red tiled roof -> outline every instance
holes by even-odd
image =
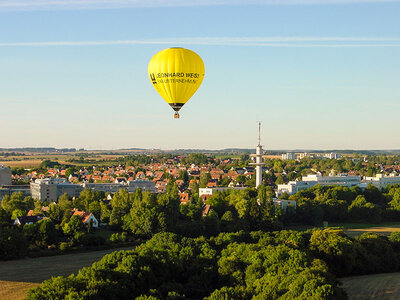
[[[178,195],[180,196],[180,200],[181,204],[185,204],[189,202],[189,194],[187,193],[179,193]]]
[[[83,223],[86,223],[88,219],[89,219],[92,214],[92,213],[87,212],[83,211],[78,211],[80,210],[75,209],[73,215],[73,216],[76,215],[80,217]]]

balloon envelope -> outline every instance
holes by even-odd
[[[204,63],[199,55],[190,50],[182,48],[169,48],[161,51],[154,55],[149,64],[148,71],[150,80],[157,91],[177,113],[185,103],[190,99],[200,86],[203,80],[205,73]],[[180,116],[176,113],[175,118]]]

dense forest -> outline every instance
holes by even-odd
[[[314,229],[309,231],[252,232],[222,233],[215,237],[186,238],[172,233],[158,233],[145,243],[130,251],[120,251],[107,255],[90,267],[82,269],[78,274],[67,277],[58,277],[45,281],[41,286],[30,291],[26,299],[211,299],[346,299],[346,295],[340,286],[337,276],[341,276],[395,271],[399,270],[400,235],[394,232],[389,238],[372,234],[363,234],[360,238],[350,239],[339,230],[325,229]]]

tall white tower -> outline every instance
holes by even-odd
[[[262,167],[264,164],[262,158],[263,151],[262,148],[260,139],[261,127],[261,122],[258,122],[258,144],[256,148],[256,162],[251,164],[256,166],[256,188],[260,185],[262,184]]]

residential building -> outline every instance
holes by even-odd
[[[385,187],[389,185],[398,184],[400,184],[400,176],[397,174],[393,173],[388,176],[386,176],[382,174],[378,174],[374,177],[365,177],[364,181],[363,182],[366,187],[369,183],[375,186],[380,189]]]
[[[23,226],[26,224],[27,224],[31,225],[36,223],[43,219],[44,219],[44,217],[40,215],[35,215],[37,216],[25,216],[17,217],[14,222],[14,225],[18,225]]]
[[[189,202],[189,194],[187,193],[178,193],[178,194],[180,198],[180,203],[183,204],[188,204]]]
[[[279,196],[283,194],[284,193],[286,193],[290,195],[294,194],[302,190],[308,189],[316,184],[315,182],[307,182],[301,181],[295,180],[297,181],[290,181],[286,184],[278,184],[277,189],[277,196]]]
[[[77,216],[80,217],[80,218],[85,225],[89,225],[90,222],[92,222],[92,227],[94,228],[98,228],[99,224],[98,221],[92,213],[84,211],[79,211],[78,209],[74,209],[73,216]]]
[[[323,176],[319,173],[317,174],[311,174],[302,177],[302,181],[291,181],[287,184],[279,184],[277,190],[277,195],[279,196],[284,193],[288,193],[289,195],[294,194],[301,190],[304,190],[318,184],[326,186],[327,185],[336,185],[345,186],[349,187],[359,185],[361,182],[361,176],[351,176],[342,174],[337,176]]]
[[[295,160],[296,158],[296,154],[292,152],[287,152],[286,154],[282,154],[282,160]]]
[[[7,185],[11,185],[12,183],[12,179],[11,177],[12,173],[10,168],[7,168],[2,165],[0,165],[0,186]]]
[[[311,174],[302,177],[302,181],[309,182],[315,182],[315,184],[326,185],[340,185],[349,187],[353,186],[358,185],[361,183],[361,177],[359,176],[350,176],[346,174],[340,174],[336,176],[323,176],[319,173],[315,174]]]
[[[67,194],[71,197],[78,197],[83,189],[81,185],[77,184],[73,184],[65,181],[65,179],[55,178],[47,178],[45,179],[37,179],[33,182],[30,183],[30,188],[32,197],[41,201],[56,202],[61,195]]]
[[[333,152],[325,154],[324,153],[324,157],[331,159],[339,159],[341,158],[341,154]]]
[[[26,196],[30,196],[31,194],[30,186],[28,185],[7,185],[3,186],[0,186],[0,203],[2,199],[2,198],[7,195],[10,196],[14,193],[21,192]]]
[[[304,153],[300,153],[299,155],[299,159],[308,158],[306,157],[311,157],[311,155],[309,153],[305,152]]]

